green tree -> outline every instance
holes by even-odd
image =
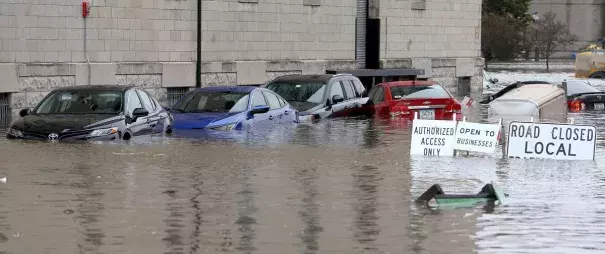
[[[492,14],[500,16],[507,16],[518,20],[526,26],[531,20],[531,16],[529,12],[531,0],[482,0],[482,14]]]
[[[487,62],[495,59],[504,61],[514,59],[523,48],[526,43],[525,32],[531,20],[531,16],[529,11],[531,0],[483,0],[482,9],[482,24],[481,49],[483,56]]]

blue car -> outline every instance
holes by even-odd
[[[169,109],[174,118],[173,129],[197,129],[220,130],[240,130],[254,126],[262,126],[278,124],[294,124],[298,123],[298,111],[296,110],[279,95],[267,89],[253,86],[218,86],[216,87],[209,87],[193,90],[184,95],[173,107]]]

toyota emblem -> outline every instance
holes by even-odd
[[[56,141],[58,138],[58,134],[54,133],[52,133],[48,135],[48,139],[52,141]]]
[[[600,95],[596,97],[599,99],[603,99],[602,98]]]

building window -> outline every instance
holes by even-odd
[[[10,94],[8,93],[0,93],[0,127],[6,127],[10,124],[11,120],[11,116],[12,114],[10,106],[10,102],[9,97],[10,99]]]
[[[168,107],[173,107],[178,101],[181,98],[189,91],[189,87],[174,87],[172,88],[167,88],[167,101]]]

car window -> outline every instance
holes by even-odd
[[[318,104],[323,103],[324,94],[326,89],[326,83],[297,82],[292,83],[274,83],[268,84],[266,88],[273,91],[283,97],[286,101],[293,102],[307,103]]]
[[[588,82],[584,81],[567,81],[567,95],[571,95],[585,93],[589,93],[600,92],[598,89],[590,85]]]
[[[333,83],[332,83],[329,97],[330,99],[333,98],[334,95],[339,95],[345,98],[340,82],[335,82]]]
[[[450,98],[450,95],[442,86],[435,84],[431,85],[422,85],[400,86],[393,86],[390,88],[391,94],[393,100],[401,99],[424,98],[437,98],[441,99],[446,98]]]
[[[357,97],[354,90],[353,85],[348,81],[340,81],[341,85],[345,88],[345,91],[346,99],[353,99]]]
[[[154,106],[151,104],[153,104],[150,99],[147,93],[143,92],[144,91],[137,90],[137,92],[140,97],[141,101],[143,105],[149,112],[153,112],[154,110]]]
[[[35,113],[40,114],[117,114],[121,112],[122,108],[122,92],[118,91],[105,91],[84,90],[80,91],[57,91],[53,92],[41,102]]]
[[[264,97],[261,92],[256,92],[253,94],[252,101],[252,108],[256,107],[257,106],[268,106],[268,105]]]
[[[181,100],[174,106],[174,110],[185,113],[221,112],[222,113],[237,113],[246,111],[249,97],[248,92],[228,91],[200,91],[187,96]]]
[[[373,102],[373,98],[376,93],[378,90],[379,86],[375,86],[377,87],[372,88],[369,93],[368,96]]]
[[[143,107],[139,98],[139,97],[134,90],[130,90],[126,92],[126,113],[131,116],[134,110],[138,108],[142,108]]]
[[[358,94],[358,97],[362,97],[366,89],[365,88],[361,83],[359,80],[351,80],[351,81],[354,85],[355,90]]]
[[[263,91],[265,92],[262,93],[264,93],[269,103],[270,109],[277,109],[281,108],[281,105],[277,96],[270,92]]]
[[[373,97],[372,96],[372,101],[375,103],[379,103],[383,101],[384,101],[384,91],[383,87],[378,87],[378,88],[375,93]]]

